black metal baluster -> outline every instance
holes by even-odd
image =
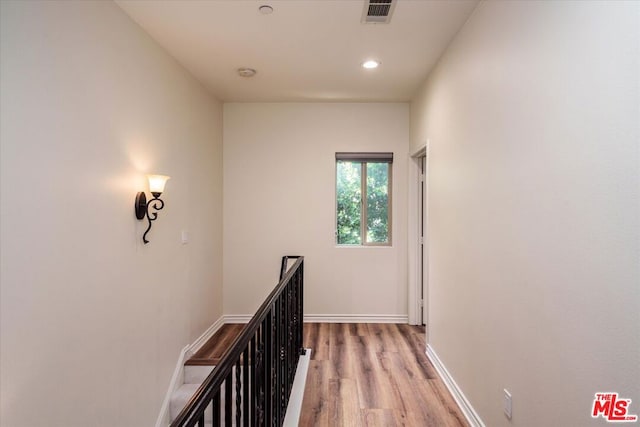
[[[292,379],[291,386],[293,385],[293,380],[294,380],[297,367],[297,363],[296,363],[300,356],[298,342],[298,330],[301,326],[301,320],[298,315],[297,308],[297,287],[295,284],[295,275],[294,279],[291,283],[292,293],[292,304],[291,308],[294,318],[293,320],[294,324],[292,332],[292,339],[290,351],[292,360],[294,366]]]
[[[242,409],[241,405],[242,401],[241,388],[241,366],[240,359],[238,359],[235,366],[235,390],[236,394],[235,409],[235,419],[236,421],[235,426],[240,427],[241,418],[242,414]]]
[[[292,332],[291,315],[290,307],[291,299],[291,289],[288,283],[285,289],[283,296],[284,320],[284,330],[283,349],[284,353],[283,368],[283,405],[285,408],[288,401],[287,394],[288,387],[290,380],[291,366],[291,362],[289,350],[290,340]]]
[[[278,372],[277,378],[278,384],[278,415],[277,419],[278,425],[282,424],[284,411],[283,409],[284,401],[284,382],[286,357],[284,343],[287,331],[286,327],[285,298],[286,287],[285,290],[278,300],[279,312],[279,326],[278,330],[279,340],[279,349]]]
[[[259,335],[259,330],[254,335],[250,342],[250,346],[251,364],[252,369],[250,375],[251,375],[250,382],[251,383],[250,388],[251,403],[250,407],[251,415],[252,425],[257,425],[258,419],[256,415],[257,402],[256,395],[257,397],[256,380],[257,371],[256,348],[256,341]]]
[[[242,395],[243,401],[243,427],[249,427],[250,414],[249,409],[249,384],[250,386],[249,377],[249,360],[250,356],[249,354],[250,350],[248,346],[243,353],[243,376],[242,387],[243,391]]]
[[[282,329],[281,296],[275,301],[275,312],[274,331],[275,341],[274,346],[275,354],[273,371],[274,375],[273,404],[274,408],[273,417],[273,425],[280,425],[279,414],[280,416],[280,403],[281,389],[280,372],[282,363],[281,358],[281,338],[280,340]]]
[[[260,329],[259,339],[257,343],[257,351],[256,356],[258,359],[258,369],[256,373],[256,386],[258,418],[259,418],[259,425],[263,426],[265,421],[264,414],[264,363],[265,355],[263,349],[263,344],[266,340],[265,333],[265,325],[266,319],[263,319]]]
[[[278,303],[279,299],[275,299],[273,311],[273,327],[272,331],[273,341],[273,359],[271,375],[272,393],[272,405],[271,422],[273,426],[278,425],[278,414],[279,402],[278,369],[280,365],[280,343],[279,341],[280,319],[278,307]]]
[[[266,368],[265,364],[266,358],[266,350],[265,345],[267,340],[266,337],[267,332],[266,323],[266,319],[264,319],[260,327],[260,338],[257,355],[258,359],[258,369],[256,374],[257,382],[257,391],[258,403],[257,407],[258,415],[258,425],[262,426],[266,425],[266,380],[265,382],[266,374]]]
[[[233,376],[230,370],[225,380],[225,426],[230,427],[232,424],[232,393],[233,387],[232,389]]]
[[[293,352],[297,327],[297,317],[295,313],[295,289],[292,281],[287,286],[287,315],[288,319],[287,326],[288,331],[286,349],[287,347],[288,367],[287,396],[289,396],[295,373],[296,364],[294,362],[296,354],[295,349]]]
[[[272,425],[272,390],[273,386],[272,377],[273,346],[272,316],[273,310],[273,305],[266,317],[264,327],[265,325],[265,355],[264,378],[263,377],[265,396],[265,424]]]
[[[304,296],[303,281],[303,272],[304,262],[299,267],[298,271],[296,272],[298,293],[298,314],[300,321],[298,329],[298,342],[300,354],[304,354],[303,341],[304,310],[303,300]]]
[[[219,389],[215,394],[213,398],[212,405],[212,423],[213,427],[220,427],[220,416],[221,418],[220,409],[220,394]]]

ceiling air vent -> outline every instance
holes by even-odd
[[[365,1],[362,19],[361,23],[367,23],[382,24],[389,23],[397,0],[365,0]]]

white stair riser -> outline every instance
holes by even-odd
[[[185,383],[171,396],[170,403],[170,419],[173,421],[191,398],[200,386],[202,384],[189,384]],[[224,382],[220,390],[222,391],[220,400],[221,414],[221,419],[224,420],[225,394],[224,395],[225,386]],[[235,366],[232,370],[233,379],[232,382],[232,404],[235,409],[236,398],[235,381]],[[205,412],[205,424],[209,426],[212,422],[212,409],[210,403]],[[232,425],[235,425],[235,414],[234,412]],[[185,382],[186,380],[186,370],[187,366],[185,366]],[[243,370],[241,367],[240,371],[240,375],[242,375]],[[200,375],[203,370],[199,370]],[[211,367],[203,367],[207,369]]]
[[[188,365],[184,367],[184,384],[201,384],[213,370],[214,366],[198,366]]]

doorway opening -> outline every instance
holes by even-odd
[[[426,207],[426,184],[425,180],[426,164],[426,155],[420,158],[421,169],[419,181],[420,189],[419,212],[419,220],[420,224],[419,237],[419,244],[420,250],[418,266],[420,270],[420,277],[419,284],[421,300],[421,304],[420,316],[422,325],[426,324],[426,313],[425,274],[425,257],[426,253],[425,248],[425,239],[426,235],[425,230],[426,225],[425,221]]]
[[[425,325],[428,329],[428,237],[427,206],[428,193],[427,180],[428,173],[427,152],[426,145],[411,155],[410,164],[409,199],[409,311],[409,323],[415,325]]]

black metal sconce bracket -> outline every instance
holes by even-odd
[[[143,236],[144,245],[150,242],[145,238],[152,226],[152,221],[157,220],[158,213],[164,206],[164,201],[159,198],[162,193],[152,192],[153,198],[148,203],[146,197],[145,192],[138,192],[135,201],[135,212],[137,220],[142,220],[146,215],[148,222],[148,226]],[[154,213],[149,211],[154,208]]]

